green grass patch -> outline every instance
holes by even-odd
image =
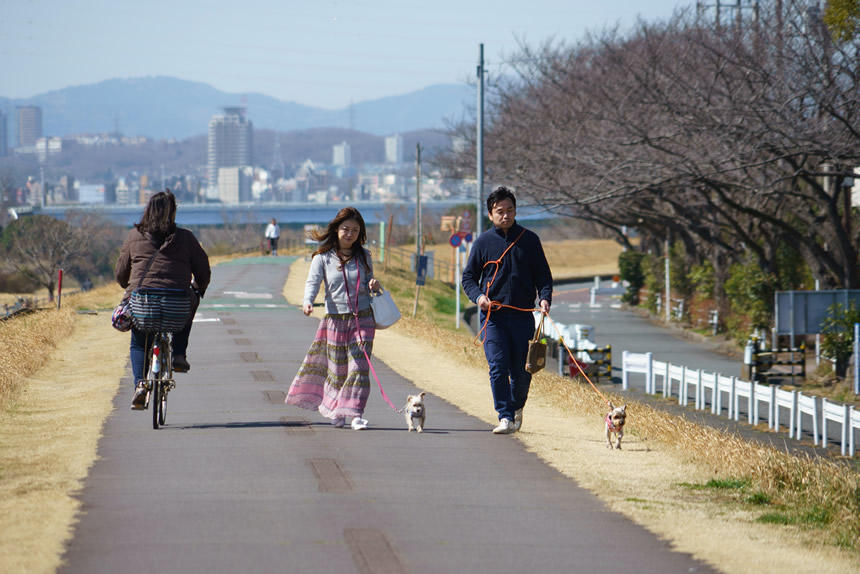
[[[679,486],[692,490],[704,490],[708,489],[721,490],[741,490],[749,486],[749,481],[742,479],[710,479],[706,484],[696,483],[679,483]]]
[[[745,501],[750,504],[757,505],[766,505],[770,504],[771,500],[769,496],[765,493],[761,492],[755,492],[746,498]]]
[[[739,490],[749,486],[749,481],[742,479],[710,479],[706,485],[708,488],[728,490],[729,489]]]
[[[771,513],[767,513],[763,514],[756,519],[756,522],[767,524],[789,525],[797,523],[795,519],[782,513],[775,512]]]
[[[811,509],[810,509],[800,515],[799,522],[805,525],[819,527],[828,526],[833,520],[833,514],[830,509],[821,507],[816,507]]]

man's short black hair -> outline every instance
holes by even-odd
[[[516,199],[512,191],[505,186],[498,186],[491,192],[487,198],[487,211],[491,213],[495,204],[506,199],[510,199],[515,209],[516,205]]]

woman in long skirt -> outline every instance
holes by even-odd
[[[321,244],[313,255],[303,298],[303,311],[306,316],[312,315],[314,301],[321,285],[325,284],[325,314],[320,323],[313,341],[292,383],[286,398],[285,403],[318,411],[338,427],[343,427],[349,418],[352,429],[359,430],[366,428],[368,423],[363,414],[370,391],[369,365],[367,359],[371,353],[375,330],[375,324],[370,304],[370,292],[380,289],[380,283],[373,277],[372,258],[363,245],[366,240],[365,223],[359,211],[351,206],[340,210],[323,231],[314,232],[311,236]]]

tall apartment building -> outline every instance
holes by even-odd
[[[0,109],[0,157],[8,156],[8,138],[7,117],[5,113]]]
[[[398,134],[394,134],[396,135],[385,137],[385,162],[391,164],[399,164],[403,163],[403,142],[402,137]]]
[[[346,167],[350,165],[351,161],[351,150],[350,145],[344,141],[340,144],[333,145],[333,159],[332,164],[335,166],[341,166]]]
[[[208,163],[207,168],[208,186],[210,190],[217,190],[219,186],[218,178],[220,168],[250,166],[252,162],[252,148],[253,128],[252,123],[245,117],[245,108],[239,107],[224,107],[224,113],[213,116],[209,122],[208,143]]]
[[[17,107],[18,136],[17,147],[34,147],[36,143],[42,136],[42,111],[40,107],[31,105]]]

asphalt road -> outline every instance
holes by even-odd
[[[492,435],[488,424],[466,415],[439,397],[429,397],[428,431],[421,435],[406,432],[403,418],[389,409],[374,389],[366,414],[371,426],[366,432],[332,428],[319,414],[283,404],[283,398],[311,340],[317,321],[286,305],[280,294],[290,259],[281,257],[218,266],[192,332],[190,352],[191,372],[177,377],[178,387],[170,396],[167,426],[152,431],[150,413],[129,411],[132,386],[129,374],[106,425],[95,464],[80,495],[83,510],[60,572],[70,573],[219,572],[457,573],[560,572],[711,572],[709,567],[669,548],[668,544],[620,515],[609,511],[597,498],[542,462],[510,437]],[[416,388],[377,359],[375,366],[391,397],[403,397]]]

